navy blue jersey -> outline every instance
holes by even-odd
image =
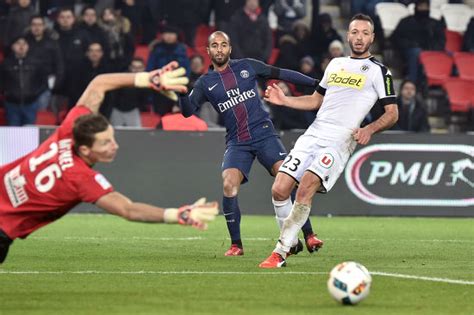
[[[291,81],[308,85],[315,85],[315,80],[293,71],[275,68],[257,60],[247,58],[236,60],[230,60],[228,66],[221,72],[210,69],[208,73],[201,76],[196,82],[189,96],[180,97],[180,105],[184,115],[188,116],[197,111],[204,102],[209,101],[222,118],[227,131],[226,140],[228,144],[246,143],[263,139],[277,134],[268,114],[265,110],[258,94],[257,83],[257,78],[270,79],[283,79],[290,78]]]

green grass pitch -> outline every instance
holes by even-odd
[[[460,219],[335,217],[331,218],[313,217],[313,225],[326,244],[319,253],[311,255],[305,251],[288,259],[288,267],[276,270],[261,270],[256,266],[271,253],[278,236],[275,220],[269,216],[242,216],[242,231],[245,253],[244,257],[224,257],[223,253],[230,244],[222,216],[204,232],[179,226],[131,223],[109,215],[70,215],[32,234],[27,240],[15,241],[6,263],[0,266],[0,314],[306,314],[474,314],[474,219]],[[325,288],[330,269],[340,261],[357,260],[374,273],[370,296],[358,306],[342,306],[333,301]],[[394,277],[392,274],[416,276],[411,279]],[[444,279],[461,280],[461,283],[442,282]]]

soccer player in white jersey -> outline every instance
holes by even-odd
[[[304,110],[312,110],[319,109],[315,121],[298,140],[280,168],[272,188],[272,195],[274,199],[292,208],[290,214],[284,221],[279,240],[272,254],[258,266],[262,268],[278,268],[286,265],[286,258],[291,245],[302,225],[309,216],[313,197],[317,192],[326,193],[331,189],[342,172],[357,143],[365,145],[369,142],[373,134],[391,127],[398,119],[398,113],[391,74],[389,70],[372,56],[369,50],[374,40],[374,23],[370,17],[362,14],[357,14],[351,20],[347,34],[347,40],[351,49],[350,57],[335,58],[330,62],[318,87],[312,95],[296,97],[286,97],[277,85],[269,86],[266,91],[266,100],[274,104]],[[363,128],[359,128],[361,123],[372,107],[377,101],[383,105],[385,112],[380,118]],[[291,204],[290,193],[298,182],[298,186],[295,204]]]

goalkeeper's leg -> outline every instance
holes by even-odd
[[[4,262],[8,253],[9,248],[12,243],[12,241],[0,228],[0,264]]]

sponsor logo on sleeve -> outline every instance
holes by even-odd
[[[391,95],[392,93],[391,88],[392,84],[391,77],[389,76],[387,76],[385,81],[386,85],[387,95]]]
[[[105,190],[106,190],[112,187],[109,181],[101,174],[96,174],[95,177],[96,182]]]

